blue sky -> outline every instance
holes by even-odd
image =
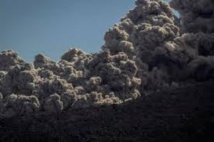
[[[42,53],[57,61],[61,56],[65,52],[71,47],[77,47],[88,53],[92,53],[100,51],[100,48],[104,42],[103,39],[105,32],[121,19],[127,12],[129,10],[134,8],[134,0],[0,0],[0,50],[11,49],[17,51],[22,58],[29,62],[33,62],[35,54]]]

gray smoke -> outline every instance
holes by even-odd
[[[214,32],[214,28],[213,24],[214,20],[214,1],[212,0],[172,0],[171,5],[174,9],[178,10],[178,11],[181,15],[181,23],[182,27],[185,31],[186,32],[196,33],[200,32],[207,33],[212,33]]]
[[[74,48],[65,53],[58,62],[54,62],[49,58],[42,54],[36,55],[33,63],[27,63],[22,60],[15,51],[9,50],[0,52],[0,117],[11,117],[17,115],[25,115],[29,113],[45,112],[46,113],[56,113],[72,109],[85,108],[94,106],[118,104],[135,99],[141,96],[164,88],[177,87],[196,82],[206,81],[214,79],[214,52],[213,13],[214,5],[212,0],[173,0],[170,5],[181,13],[180,21],[174,14],[171,7],[166,3],[161,0],[137,0],[135,8],[129,11],[127,15],[118,23],[112,28],[107,31],[104,37],[105,43],[99,53],[92,54],[88,54],[78,49]]]

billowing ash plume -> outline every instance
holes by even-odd
[[[214,1],[212,0],[171,0],[173,1],[169,4],[180,13],[181,21],[180,20],[181,25],[180,30],[181,28],[184,32],[181,37],[177,37],[174,41],[179,47],[183,47],[186,51],[187,49],[190,56],[191,54],[191,59],[187,64],[186,74],[185,79],[190,79],[194,80],[199,81],[213,80],[214,67],[213,66],[214,62],[213,57],[214,59],[214,24],[213,26],[214,18]]]
[[[36,55],[34,63],[26,63],[13,50],[3,51],[0,54],[0,117],[11,117],[15,115],[24,115],[37,112],[55,113],[72,109],[85,108],[93,106],[119,104],[139,97],[163,88],[176,87],[200,81],[214,80],[214,49],[213,16],[214,4],[212,0],[173,0],[170,5],[181,13],[180,24],[178,24],[178,18],[174,15],[170,6],[166,3],[160,0],[137,0],[135,9],[129,11],[127,15],[117,24],[107,32],[104,37],[105,42],[100,53],[88,54],[76,48],[71,49],[62,56],[60,61],[56,62],[42,54]]]
[[[214,1],[212,0],[172,0],[171,5],[174,8],[181,14],[181,21],[182,27],[185,31],[186,32],[191,32],[195,33],[199,32],[208,33],[212,33],[214,32],[214,28],[213,24],[214,20]]]
[[[133,10],[129,11],[126,17],[122,18],[120,23],[116,25],[106,33],[105,38],[106,44],[102,47],[105,49],[109,49],[112,54],[118,54],[118,52],[125,52],[129,58],[135,61],[138,67],[137,77],[142,78],[142,83],[140,89],[142,92],[142,89],[151,90],[159,88],[161,86],[167,86],[171,85],[171,74],[169,73],[174,71],[168,71],[172,68],[169,66],[177,66],[173,63],[177,61],[171,61],[171,56],[176,56],[177,51],[182,49],[171,49],[171,47],[166,47],[165,45],[168,41],[172,41],[180,35],[178,27],[174,23],[174,17],[172,9],[170,8],[168,4],[160,0],[136,0],[136,6]]]

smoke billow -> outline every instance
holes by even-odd
[[[161,0],[136,0],[136,7],[128,12],[126,16],[122,18],[120,22],[106,32],[104,38],[105,42],[100,53],[88,54],[76,48],[71,49],[64,54],[58,62],[54,62],[49,58],[42,54],[36,55],[34,63],[27,63],[19,57],[17,53],[11,50],[0,52],[0,117],[11,117],[17,115],[24,115],[37,112],[55,113],[72,109],[85,108],[94,106],[118,104],[135,99],[139,97],[163,88],[177,87],[196,82],[214,80],[214,27],[212,23],[214,22],[214,2],[211,0],[172,0],[171,4],[166,3]],[[178,18],[173,14],[172,7],[180,13],[180,24],[178,24]]]
[[[210,0],[172,0],[171,5],[174,9],[178,10],[178,11],[181,15],[181,25],[185,32],[189,32],[196,33],[200,32],[207,33],[212,33],[214,32],[214,28],[213,24],[214,20],[214,1]]]

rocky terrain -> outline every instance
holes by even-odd
[[[191,85],[177,89],[165,90],[146,96],[140,98],[136,100],[119,105],[107,106],[68,111],[64,111],[59,114],[48,115],[44,114],[35,115],[19,116],[8,119],[4,119],[0,121],[0,134],[2,142],[13,141],[13,142],[24,141],[37,141],[64,142],[68,141],[83,142],[108,142],[119,141],[127,142],[131,141],[136,142],[142,141],[151,142],[157,141],[178,142],[202,141],[206,139],[214,140],[214,94],[213,96],[214,88],[214,83],[208,82],[192,85]]]

